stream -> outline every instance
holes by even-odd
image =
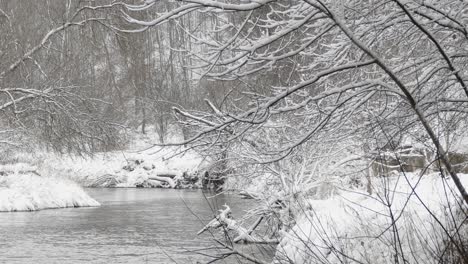
[[[253,201],[241,199],[236,195],[222,194],[212,198],[207,198],[210,194],[195,190],[118,188],[86,189],[90,195],[101,203],[101,207],[91,208],[74,208],[56,209],[28,212],[0,213],[0,263],[113,263],[204,263],[212,259],[199,253],[214,255],[220,252],[216,249],[196,251],[216,246],[212,235],[208,231],[198,237],[196,233],[214,216],[212,209],[216,210],[226,203],[232,208],[234,218],[239,218],[243,212],[253,206]],[[265,261],[270,261],[275,245],[258,246],[254,245],[238,245],[241,250]],[[216,263],[250,263],[235,256],[231,256]],[[222,238],[218,232],[214,232],[215,237]]]

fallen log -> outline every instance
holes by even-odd
[[[165,187],[163,183],[161,181],[153,180],[152,180],[149,179],[135,185],[135,187],[140,188],[163,188]]]
[[[118,176],[117,175],[109,174],[105,174],[100,176],[95,179],[92,179],[91,182],[86,183],[85,185],[88,187],[116,187],[116,185],[120,183],[120,180],[118,180]]]
[[[225,209],[220,211],[220,213],[199,231],[196,235],[199,235],[210,229],[216,229],[222,227],[226,228],[227,230],[231,230],[237,233],[237,236],[233,240],[234,243],[241,243],[239,242],[247,243],[268,244],[279,243],[278,239],[269,239],[261,238],[252,234],[253,231],[263,219],[262,217],[249,229],[242,227],[238,222],[231,218],[231,210],[228,205],[224,205]]]
[[[177,175],[175,174],[159,173],[157,173],[155,174],[159,177],[162,177],[174,179]]]
[[[172,178],[166,177],[154,176],[150,176],[149,175],[148,180],[154,180],[168,183],[171,187],[171,188],[175,188],[176,184],[175,182]]]

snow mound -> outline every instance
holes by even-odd
[[[14,173],[4,176],[0,176],[0,211],[6,212],[17,211],[31,211],[54,208],[77,207],[92,207],[101,205],[97,201],[90,197],[82,188],[72,181],[48,177],[43,177],[28,171],[27,173]]]
[[[296,225],[288,232],[283,234],[283,238],[278,246],[274,263],[395,263],[403,259],[410,263],[438,263],[446,253],[448,237],[460,229],[461,237],[465,237],[468,232],[467,224],[462,224],[466,215],[466,210],[451,179],[445,179],[436,174],[425,175],[421,178],[416,175],[408,175],[399,177],[383,179],[375,186],[377,191],[372,195],[354,192],[346,192],[327,200],[309,200],[305,206],[304,213],[297,221]],[[464,185],[468,187],[468,175],[459,175]]]

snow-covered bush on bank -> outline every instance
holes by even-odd
[[[402,174],[398,177],[377,179],[374,183],[376,192],[372,195],[351,191],[343,191],[335,197],[325,200],[306,200],[303,204],[303,213],[297,218],[296,225],[288,232],[283,234],[283,238],[277,248],[275,263],[464,263],[459,251],[467,253],[468,245],[467,209],[462,200],[457,199],[458,194],[451,180],[435,174],[421,176]],[[461,175],[464,185],[468,187],[468,175]]]
[[[35,172],[35,168],[32,168],[26,164],[19,164],[17,165],[4,165],[0,167],[0,211],[31,211],[54,208],[99,206],[100,204],[92,198],[78,185],[70,180],[41,176]]]

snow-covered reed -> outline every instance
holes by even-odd
[[[100,204],[86,193],[82,188],[72,181],[68,180],[51,177],[43,177],[38,175],[33,172],[15,172],[10,171],[7,175],[0,176],[0,211],[30,211],[53,208],[80,207],[99,206]]]

